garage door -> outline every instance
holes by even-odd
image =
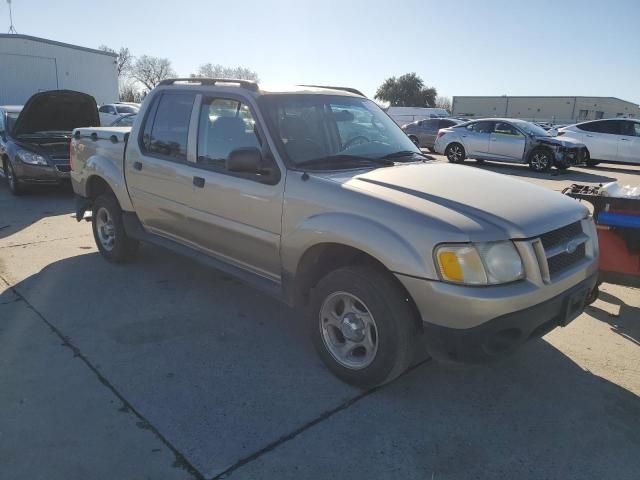
[[[57,72],[55,59],[53,58],[0,53],[0,87],[0,105],[23,105],[29,97],[38,92],[57,88]]]

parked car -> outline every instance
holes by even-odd
[[[138,113],[139,107],[134,104],[115,103],[113,104],[108,104],[100,106],[99,113],[101,125],[110,125],[122,116],[129,114],[133,114]]]
[[[446,156],[451,163],[461,163],[467,158],[473,158],[481,161],[488,160],[528,164],[533,171],[547,171],[553,166],[559,169],[566,169],[573,165],[583,163],[587,151],[584,145],[575,140],[552,137],[542,128],[532,123],[521,120],[496,118],[479,120],[440,130],[435,143],[435,151]]]
[[[433,153],[437,132],[441,129],[464,123],[463,121],[450,118],[436,119],[438,118],[417,121],[402,126],[401,128],[414,143],[415,144],[420,147],[426,147]]]
[[[166,80],[150,92],[130,132],[119,128],[77,128],[71,144],[73,188],[77,195],[76,216],[79,221],[90,210],[95,241],[104,259],[115,263],[133,259],[140,241],[155,243],[228,272],[307,312],[312,339],[323,361],[339,378],[363,388],[378,385],[399,376],[410,364],[422,338],[431,357],[462,362],[477,362],[509,353],[528,339],[567,323],[580,314],[596,282],[598,253],[595,227],[586,207],[559,193],[490,172],[446,164],[429,163],[399,127],[372,101],[347,89],[303,87],[269,90],[249,81],[191,79],[179,81]]]
[[[7,144],[9,140],[9,133],[12,129],[19,114],[23,107],[24,106],[0,106],[0,158],[3,159],[7,153]],[[0,174],[4,173],[4,168],[0,169]]]
[[[601,162],[608,162],[630,164],[640,164],[640,120],[628,118],[588,121],[558,129],[558,135],[565,139],[572,139],[584,143],[588,151],[588,155],[585,160],[587,165],[594,166]]]
[[[389,107],[386,111],[389,116],[399,125],[403,125],[412,122],[425,119],[434,118],[443,118],[451,116],[446,109],[441,108],[427,107]]]
[[[99,125],[96,102],[92,96],[78,92],[66,90],[56,90],[37,93],[28,100],[14,121],[10,115],[9,128],[4,130],[3,141],[2,172],[8,183],[11,192],[16,195],[23,193],[28,185],[57,184],[68,181],[70,169],[69,146],[73,129],[80,126]]]
[[[137,115],[136,113],[129,113],[131,114],[126,114],[115,120],[110,126],[116,127],[128,127],[132,126],[135,119]]]

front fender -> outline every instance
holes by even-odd
[[[330,212],[314,215],[299,224],[291,231],[282,236],[281,256],[284,275],[295,278],[300,261],[307,250],[316,245],[326,243],[340,244],[360,250],[375,258],[393,272],[424,278],[436,278],[434,272],[429,252],[420,252],[418,248],[397,232],[380,223],[364,217],[347,213]]]

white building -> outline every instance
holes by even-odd
[[[20,34],[0,34],[0,105],[23,105],[32,94],[45,90],[66,89],[78,91],[92,95],[98,104],[111,103],[118,100],[117,55],[102,51]]]
[[[636,104],[613,97],[553,96],[454,96],[452,103],[452,115],[457,117],[476,118],[499,117],[518,118],[530,121],[539,121],[552,122],[558,124],[566,124],[595,119],[623,117],[632,118],[640,118],[640,107]]]

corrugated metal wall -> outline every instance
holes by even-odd
[[[43,90],[56,89],[69,89],[83,92],[94,96],[98,104],[110,103],[118,100],[118,85],[116,59],[115,57],[87,50],[79,49],[27,39],[22,36],[12,36],[2,35],[0,39],[0,105],[21,105],[33,94]]]

